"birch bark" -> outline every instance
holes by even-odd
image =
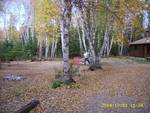
[[[45,59],[49,59],[48,58],[49,46],[47,34],[46,33],[45,44]]]
[[[73,0],[63,0],[59,1],[61,2],[61,22],[60,20],[61,24],[60,22],[61,26],[61,39],[62,45],[63,61],[63,69],[64,73],[63,77],[63,81],[66,82],[66,81],[73,82],[72,75],[71,77],[70,71],[69,56],[69,34],[71,19],[72,4],[71,1]]]

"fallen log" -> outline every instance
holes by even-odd
[[[24,106],[22,108],[15,112],[13,113],[28,113],[37,106],[40,102],[37,100],[32,100],[31,102]]]

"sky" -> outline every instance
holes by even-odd
[[[149,22],[148,17],[148,12],[146,11],[144,11],[143,24],[144,28],[147,28],[148,26],[148,20]]]
[[[12,2],[8,4],[6,10],[6,16],[2,15],[0,17],[0,28],[4,28],[4,19],[2,18],[6,18],[6,26],[9,26],[10,20],[11,15],[15,15],[13,16],[17,18],[16,19],[15,25],[18,31],[20,27],[24,22],[25,20],[25,9],[23,5],[24,4],[20,4],[18,8],[18,4],[14,3],[16,2]]]

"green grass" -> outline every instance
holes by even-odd
[[[145,58],[135,57],[128,57],[128,60],[130,60],[137,63],[142,64],[149,64],[149,63]]]

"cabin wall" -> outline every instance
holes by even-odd
[[[144,55],[142,56],[147,57],[147,45],[144,45]]]
[[[143,44],[139,45],[130,45],[129,48],[129,54],[130,56],[139,57],[150,57],[150,44]]]
[[[146,44],[148,45],[145,45],[145,52],[144,53],[145,57],[150,57],[150,44]]]
[[[144,45],[130,45],[129,52],[130,57],[131,56],[138,57],[144,57]]]

